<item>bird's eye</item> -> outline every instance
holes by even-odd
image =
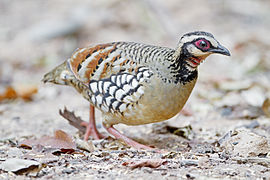
[[[63,71],[60,75],[61,80],[66,80],[68,77],[68,71]]]
[[[206,50],[210,47],[210,43],[207,41],[202,39],[197,41],[196,40],[195,45],[199,48],[205,50]]]
[[[201,41],[200,43],[200,47],[205,48],[207,45],[208,44],[204,41]]]

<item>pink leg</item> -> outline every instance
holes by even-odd
[[[122,134],[117,130],[113,127],[112,126],[108,127],[107,128],[105,124],[104,127],[106,128],[108,132],[114,136],[116,136],[114,137],[123,141],[127,144],[136,149],[154,150],[158,150],[157,149],[153,148],[150,147],[139,143],[129,138]]]
[[[85,122],[83,122],[82,121],[81,126],[85,126],[86,128],[86,132],[84,136],[84,140],[87,141],[89,137],[90,136],[91,136],[95,139],[100,139],[104,137],[98,132],[98,131],[96,127],[95,116],[95,110],[94,105],[93,107],[90,103],[90,112],[89,123]]]

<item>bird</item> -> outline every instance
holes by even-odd
[[[173,117],[180,112],[190,95],[197,80],[198,74],[198,67],[210,54],[218,54],[230,56],[229,50],[220,44],[211,33],[203,31],[195,31],[184,34],[180,39],[175,49],[171,48],[151,45],[133,42],[116,42],[100,44],[78,49],[66,60],[51,71],[45,74],[42,81],[56,84],[72,86],[87,100],[90,102],[90,110],[89,123],[82,123],[81,125],[86,127],[86,132],[84,136],[84,140],[88,140],[89,136],[95,139],[99,139],[104,136],[97,131],[95,117],[95,108],[99,109],[102,113],[103,119],[103,125],[107,131],[117,139],[120,139],[130,146],[139,149],[152,150],[152,147],[139,143],[115,129],[113,125],[120,124],[124,124],[132,126],[159,122],[167,120]]]

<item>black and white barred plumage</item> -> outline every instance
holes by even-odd
[[[107,112],[116,113],[123,113],[130,106],[132,106],[138,102],[141,97],[144,93],[144,86],[141,84],[145,82],[154,74],[147,68],[145,67],[140,67],[135,74],[130,74],[126,72],[120,72],[108,78],[103,79],[98,81],[94,80],[90,81],[89,85],[91,100],[94,106],[98,107],[100,109],[104,112],[109,113]]]

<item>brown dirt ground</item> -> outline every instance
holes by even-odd
[[[270,18],[270,1],[237,1],[233,0],[221,1],[208,0],[204,1],[169,0],[165,1],[157,0],[123,1],[119,0],[81,1],[62,0],[48,1],[37,0],[17,1],[0,0],[0,167],[12,158],[24,159],[29,150],[18,147],[18,143],[26,139],[34,139],[53,134],[54,130],[63,130],[77,141],[82,135],[58,114],[58,110],[66,107],[86,121],[88,116],[88,103],[72,88],[41,83],[42,76],[48,71],[70,56],[76,48],[98,43],[117,41],[132,41],[174,47],[182,34],[193,30],[203,30],[211,32],[224,45],[231,50],[231,58],[214,55],[199,67],[199,80],[185,108],[192,115],[188,116],[181,114],[165,122],[154,124],[132,127],[117,124],[117,129],[140,142],[167,151],[160,153],[134,150],[111,138],[92,142],[96,149],[92,152],[76,149],[76,153],[61,153],[51,159],[31,158],[44,164],[37,173],[26,167],[29,172],[22,175],[0,169],[0,179],[26,179],[30,178],[53,179],[167,179],[210,179],[220,178],[227,179],[270,179],[270,108],[267,100],[270,96]],[[133,168],[125,165],[132,162],[155,159],[164,161],[157,168],[146,167]],[[19,95],[10,99],[5,99],[4,93],[7,87],[12,87]],[[97,112],[98,126],[104,135],[108,135],[101,126],[102,116]],[[29,92],[31,99],[27,101],[22,99]],[[32,93],[36,88],[38,93]]]

